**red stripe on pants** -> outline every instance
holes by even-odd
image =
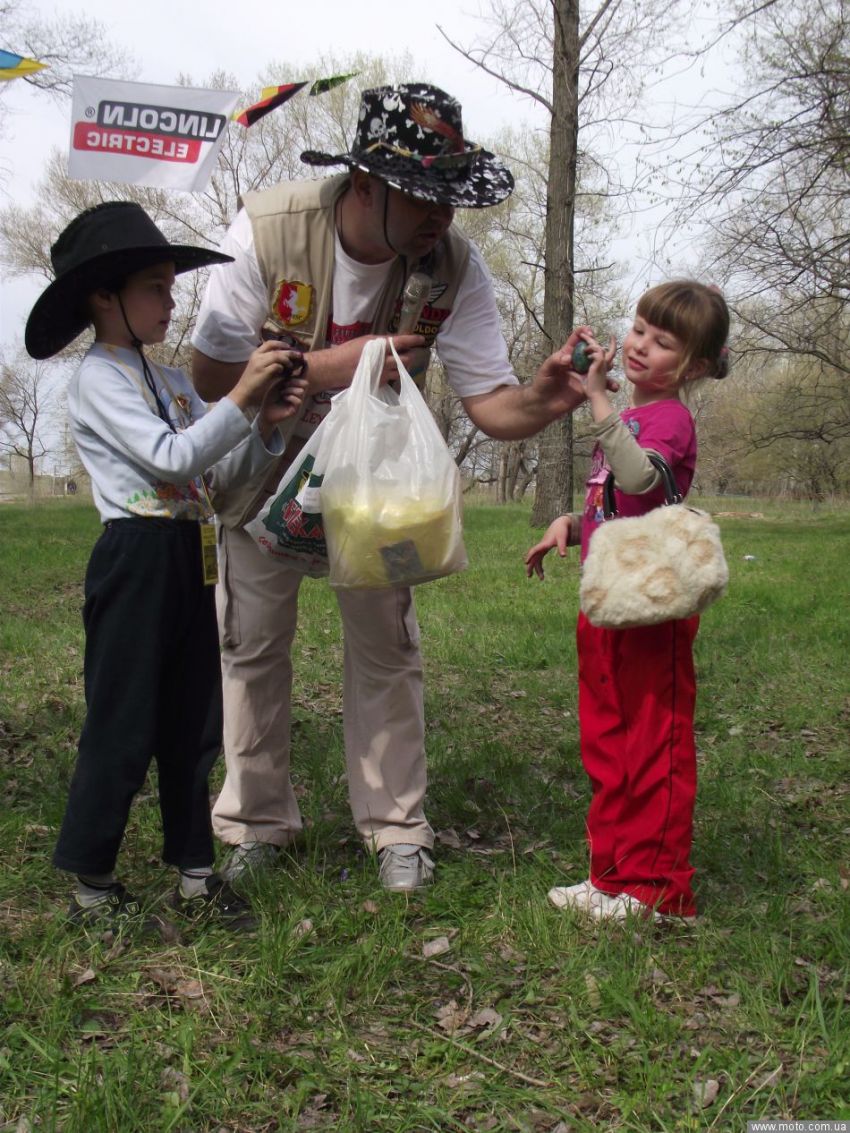
[[[593,792],[587,820],[591,882],[611,894],[627,893],[667,914],[693,915],[695,911],[690,860],[696,784],[696,758],[693,725],[696,689],[692,648],[700,618],[620,630],[600,629],[579,614],[577,633],[581,755]]]

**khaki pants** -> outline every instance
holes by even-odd
[[[228,844],[262,841],[284,846],[301,830],[301,818],[290,780],[291,648],[296,628],[298,591],[303,576],[263,555],[245,531],[220,528],[220,583],[216,593],[222,652],[226,781],[212,813],[215,835]],[[411,590],[405,588],[379,591],[337,591],[344,636],[344,734],[350,804],[357,831],[374,850],[400,842],[432,847],[434,837],[423,811],[426,782],[422,673],[418,629]]]

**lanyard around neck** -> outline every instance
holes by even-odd
[[[169,428],[173,432],[177,431],[171,420],[158,392],[150,370],[150,364],[142,352],[138,351],[144,372],[140,375],[138,370],[120,358],[114,346],[105,344],[104,348],[110,355],[118,366],[131,376],[151,409]],[[188,427],[191,423],[191,417],[181,404],[165,374],[157,364],[153,363],[157,375],[175,410],[181,429]]]

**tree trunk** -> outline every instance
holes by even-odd
[[[525,495],[528,490],[534,475],[533,471],[529,468],[525,467],[519,480],[515,492],[514,499],[518,502],[524,499]]]
[[[507,486],[509,467],[509,447],[507,444],[500,446],[497,480],[497,504],[505,504],[507,501]]]
[[[516,498],[516,490],[518,477],[524,461],[524,442],[520,441],[510,445],[510,458],[505,495],[507,501],[514,501]]]
[[[552,113],[545,244],[544,330],[549,353],[566,341],[573,324],[574,266],[573,243],[577,163],[579,42],[579,0],[552,0],[554,22]],[[531,525],[546,526],[557,516],[572,510],[573,483],[572,462],[573,432],[570,416],[545,428],[538,438],[539,462]]]

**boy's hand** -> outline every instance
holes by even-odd
[[[298,375],[304,364],[303,355],[298,351],[281,347],[276,340],[268,340],[256,349],[250,357],[236,385],[228,396],[241,408],[260,404],[271,387],[294,374]]]
[[[526,575],[530,578],[535,573],[539,579],[544,580],[543,559],[550,549],[557,548],[560,556],[566,557],[571,526],[571,517],[566,514],[555,519],[550,525],[540,542],[530,548],[525,557]]]
[[[260,428],[264,438],[268,440],[268,435],[273,427],[297,413],[306,396],[307,384],[306,378],[288,378],[280,380],[267,391],[263,400],[260,415]]]

